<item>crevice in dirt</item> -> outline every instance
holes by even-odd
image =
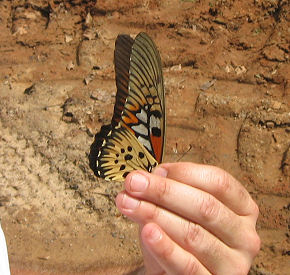
[[[290,176],[290,144],[283,154],[281,162],[281,166],[280,168],[285,176]]]
[[[267,128],[286,128],[290,127],[290,122],[288,123],[289,122],[282,123],[284,122],[278,123],[272,120],[260,120],[258,123],[258,125],[263,127],[263,126]]]
[[[19,40],[15,42],[17,43],[15,44],[19,44],[18,45],[32,49],[34,49],[40,46],[50,46],[55,45],[53,46],[60,45],[64,45],[61,43],[56,43],[52,44],[51,42],[45,41],[23,41]]]
[[[243,168],[243,166],[240,160],[241,158],[240,154],[241,148],[240,139],[241,141],[240,136],[241,138],[241,133],[243,130],[245,122],[249,119],[248,118],[249,113],[248,112],[245,116],[245,117],[239,129],[236,140],[236,154],[237,158],[239,161],[239,165],[242,170]]]
[[[278,2],[277,7],[273,10],[275,11],[271,11],[271,13],[273,16],[276,22],[280,22],[282,13],[283,11],[284,6],[285,6],[290,3],[286,3],[289,1],[282,0],[278,0]]]

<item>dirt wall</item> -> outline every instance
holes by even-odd
[[[257,227],[262,240],[262,248],[253,265],[251,274],[286,274],[289,269],[289,196],[290,168],[289,136],[290,132],[289,53],[289,3],[283,0],[239,1],[200,1],[196,0],[162,1],[88,1],[1,0],[0,5],[0,219],[7,238],[12,274],[38,274],[43,271],[52,274],[125,274],[143,263],[139,248],[136,227],[115,209],[114,198],[123,185],[103,181],[96,178],[88,166],[88,155],[93,136],[103,124],[110,122],[116,92],[114,76],[113,57],[115,39],[120,32],[135,35],[142,31],[147,32],[156,42],[162,58],[166,91],[167,115],[167,137],[165,161],[191,161],[219,166],[227,170],[242,182],[258,203],[261,212]]]

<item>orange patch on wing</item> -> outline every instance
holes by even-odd
[[[132,105],[133,104],[128,104],[126,105],[126,109],[130,110],[131,111],[135,112],[140,110],[141,106],[145,106],[147,103],[146,99],[144,98],[139,99],[141,98],[136,99],[135,97],[135,99],[137,102]],[[139,105],[140,103],[141,101],[141,105]]]
[[[162,153],[162,139],[161,137],[157,137],[152,135],[150,135],[151,142],[153,147],[153,152],[154,150],[155,157],[158,163],[161,163]]]
[[[135,115],[130,112],[127,113],[129,117],[125,116],[123,118],[123,122],[124,120],[125,124],[134,124],[138,123],[138,119]]]

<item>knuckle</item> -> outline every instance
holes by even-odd
[[[186,231],[185,234],[184,243],[189,246],[191,247],[196,244],[202,242],[202,235],[201,228],[199,225],[189,222],[187,222],[187,225],[185,231]]]
[[[242,188],[239,188],[238,193],[238,197],[239,201],[245,202],[250,201],[249,198],[249,196],[246,190]]]
[[[191,275],[198,274],[199,272],[199,267],[200,267],[197,261],[195,260],[191,257],[190,257],[187,262],[187,264],[186,264],[182,273],[183,274],[187,274]]]
[[[258,253],[260,249],[261,245],[261,240],[258,234],[254,231],[255,232],[249,233],[248,238],[248,245],[247,249],[250,253],[251,255],[256,256]]]
[[[244,204],[245,206],[243,210],[243,214],[248,216],[248,215],[256,218],[257,219],[259,214],[259,210],[258,206],[255,202],[251,197],[247,191],[247,190],[243,188],[239,188],[238,191],[238,200],[245,203]]]
[[[215,177],[215,181],[217,185],[217,192],[220,194],[226,193],[230,191],[232,185],[231,184],[231,180],[232,180],[230,175],[225,171],[219,168],[216,168],[215,171],[212,171],[212,177]]]
[[[165,260],[170,262],[171,261],[174,250],[174,246],[172,244],[164,246],[160,254],[161,258],[163,258]]]
[[[219,259],[223,257],[222,246],[221,248],[220,240],[216,238],[214,238],[207,246],[207,250],[210,251],[211,255],[212,255],[217,259]]]
[[[259,208],[257,204],[257,202],[256,204],[253,200],[253,207],[252,212],[255,218],[257,219],[259,215]]]
[[[251,230],[248,226],[246,227],[244,227],[242,231],[244,232],[241,237],[242,242],[240,243],[239,248],[243,251],[252,256],[256,256],[258,253],[260,249],[261,245],[261,241],[259,236],[255,230]]]
[[[214,198],[209,194],[203,194],[205,195],[201,196],[201,200],[199,208],[201,216],[204,218],[209,220],[213,218],[213,217],[217,217],[218,213],[220,208],[219,205]]]
[[[170,186],[166,180],[165,178],[161,178],[163,179],[159,179],[159,181],[154,183],[154,191],[157,197],[160,201],[163,201],[163,199],[166,195],[170,193]]]
[[[151,210],[151,211],[148,212],[146,219],[147,222],[152,221],[157,221],[160,214],[160,208],[155,205],[154,204]]]

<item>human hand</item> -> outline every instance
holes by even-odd
[[[125,179],[125,191],[119,193],[116,199],[117,206],[122,213],[140,225],[140,238],[144,259],[146,274],[248,274],[252,262],[260,248],[260,239],[255,228],[259,211],[257,206],[243,186],[229,174],[223,170],[216,167],[191,163],[169,163],[159,165],[152,174],[142,171],[131,172]]]

